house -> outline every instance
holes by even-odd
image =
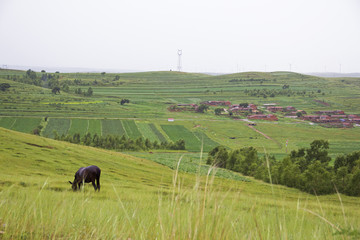
[[[284,112],[285,111],[287,112],[296,111],[296,108],[292,106],[288,106],[284,108]]]
[[[320,117],[319,115],[305,115],[304,117],[303,115],[303,120],[311,121],[315,121],[321,118]]]
[[[202,104],[212,106],[231,106],[231,102],[227,101],[207,101],[199,103]]]
[[[253,110],[257,110],[257,106],[254,104],[250,104],[247,106]]]
[[[315,114],[324,115],[343,115],[345,114],[344,111],[340,110],[334,110],[332,111],[319,111],[315,112]]]
[[[359,116],[352,114],[350,115],[348,115],[348,119],[360,118],[359,117]]]
[[[360,118],[355,118],[351,119],[351,121],[356,123],[360,123]]]
[[[268,104],[263,104],[264,107],[276,106],[278,104],[276,103],[266,103]]]
[[[177,104],[177,108],[179,109],[186,110],[195,110],[199,107],[198,106],[197,104]]]
[[[347,115],[331,115],[331,118],[342,119],[348,118],[347,117]]]
[[[267,110],[271,111],[272,112],[281,112],[285,109],[283,107],[271,106],[266,108],[268,109]]]
[[[277,121],[278,119],[275,115],[271,114],[266,115],[258,114],[256,115],[251,115],[246,118],[251,119],[264,120],[273,121]]]
[[[331,120],[333,120],[330,116],[326,115],[320,115],[318,121],[323,123],[328,122],[334,122]],[[334,120],[337,121],[339,120]]]

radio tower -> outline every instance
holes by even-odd
[[[178,71],[181,72],[182,68],[181,60],[182,50],[178,50]]]

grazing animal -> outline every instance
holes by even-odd
[[[73,182],[69,181],[70,184],[72,184],[72,188],[75,192],[79,187],[80,190],[80,188],[83,183],[83,182],[87,183],[91,182],[95,190],[96,192],[96,190],[100,191],[100,177],[101,171],[99,167],[93,165],[91,166],[86,167],[82,167],[75,173],[75,177]],[[95,181],[96,179],[96,183],[95,185]]]

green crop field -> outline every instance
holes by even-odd
[[[0,126],[8,129],[11,129],[15,122],[16,118],[6,117],[2,117],[4,118],[0,118]]]
[[[134,120],[123,120],[121,121],[125,131],[126,132],[128,137],[132,139],[136,139],[140,137],[143,137],[136,124]]]
[[[162,128],[170,138],[174,142],[180,139],[186,140],[185,141],[186,145],[185,145],[187,150],[192,151],[200,151],[201,147],[201,143],[199,139],[191,132],[188,129],[181,125],[161,125]]]
[[[30,133],[33,130],[38,126],[40,125],[41,121],[41,119],[39,118],[16,118],[14,123],[12,127],[10,128],[13,130],[26,133]]]
[[[106,120],[101,120],[102,131],[102,135],[105,136],[110,135],[121,136],[125,135],[126,137],[126,133],[124,129],[121,121],[116,119],[104,119]]]
[[[56,118],[51,118],[49,119],[45,129],[42,134],[42,135],[46,137],[53,138],[55,137],[54,132],[56,132],[59,136],[67,134],[70,127],[71,121],[70,119]]]
[[[150,125],[149,123],[149,126],[153,132],[158,138],[160,142],[165,142],[166,140],[166,139],[163,135],[155,125],[151,123]]]
[[[156,142],[161,142],[159,138],[157,136],[153,131],[149,123],[143,122],[137,122],[136,124],[139,130],[145,139],[149,139],[151,142],[158,141]]]
[[[82,136],[86,134],[88,132],[89,126],[89,120],[85,119],[71,119],[71,126],[68,132],[68,134],[72,136],[73,135],[76,133],[78,133]]]
[[[5,118],[0,118],[0,127],[2,127],[25,133],[29,133],[41,124],[41,119],[39,118],[21,118],[3,117]]]
[[[88,122],[89,126],[88,128],[88,132],[92,134],[92,135],[97,134],[99,136],[103,135],[102,134],[102,129],[101,120],[97,119],[89,119]]]

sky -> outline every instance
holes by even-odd
[[[132,0],[0,0],[0,66],[36,66],[44,68],[68,68],[113,69],[121,71],[165,71],[178,69],[178,49],[182,50],[181,60],[182,72],[202,72],[227,73],[249,71],[273,71],[318,72],[360,72],[360,0]]]

